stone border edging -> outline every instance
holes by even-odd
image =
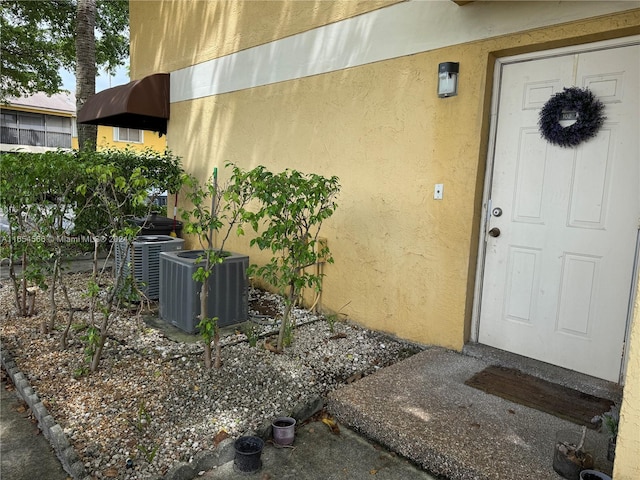
[[[49,441],[65,471],[72,476],[74,480],[91,480],[81,460],[69,442],[61,426],[57,424],[33,389],[25,375],[20,371],[11,355],[0,341],[0,353],[2,364],[12,381],[18,394],[28,405],[38,422],[39,427],[43,434]]]

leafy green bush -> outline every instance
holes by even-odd
[[[145,178],[148,184],[146,193],[150,196],[141,203],[127,197],[127,192],[114,190],[108,194],[113,195],[113,204],[117,205],[121,215],[132,217],[145,217],[151,209],[156,210],[157,207],[150,207],[149,203],[165,191],[174,192],[180,190],[182,171],[179,158],[174,156],[168,151],[160,153],[148,149],[141,152],[128,149],[124,150],[115,150],[85,151],[79,155],[79,161],[87,168],[95,168],[101,165],[108,166],[113,169],[113,176],[129,179],[137,169]],[[109,224],[108,212],[104,209],[104,205],[90,204],[76,216],[74,233],[83,234],[90,232],[109,236],[111,232],[104,232],[105,226]],[[91,192],[97,187],[96,179],[86,178],[86,191]]]
[[[252,266],[251,271],[276,287],[285,300],[285,310],[278,337],[277,349],[282,350],[285,344],[291,341],[293,325],[288,324],[291,310],[300,298],[302,290],[306,287],[313,288],[317,293],[321,290],[322,276],[305,269],[320,262],[334,263],[326,243],[318,242],[321,227],[324,221],[332,215],[337,207],[335,199],[340,190],[339,179],[335,176],[328,178],[315,174],[305,174],[295,170],[286,170],[278,174],[273,174],[265,169],[256,169],[254,175],[255,197],[262,203],[258,213],[249,214],[253,228],[260,234],[250,242],[261,249],[271,250],[273,256],[268,263],[260,267]]]
[[[28,298],[29,287],[35,285],[43,289],[50,287],[50,319],[42,324],[43,333],[53,330],[56,316],[55,287],[58,281],[68,305],[68,322],[61,341],[64,348],[73,316],[62,274],[64,257],[80,246],[96,250],[107,237],[115,236],[128,239],[129,246],[140,228],[128,221],[131,216],[148,214],[152,207],[148,198],[150,192],[177,191],[180,187],[183,173],[179,159],[168,152],[161,154],[148,150],[140,153],[129,150],[116,150],[69,152],[60,150],[37,154],[21,152],[3,154],[0,158],[0,210],[6,215],[9,227],[2,235],[0,247],[2,258],[8,258],[10,275],[14,290],[16,306],[20,315],[31,314]],[[91,371],[97,368],[110,322],[113,307],[126,300],[120,295],[126,282],[125,268],[115,274],[114,285],[104,296],[90,289],[92,319],[96,309],[103,315],[101,324],[91,323],[97,330],[93,343]],[[95,277],[90,285],[101,285]],[[94,276],[98,268],[94,264]],[[15,268],[20,262],[22,269]]]

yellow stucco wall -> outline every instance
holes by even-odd
[[[274,171],[288,168],[340,177],[343,188],[336,213],[326,224],[321,235],[327,238],[337,263],[325,267],[326,279],[322,302],[326,308],[346,314],[355,321],[423,343],[461,349],[469,335],[474,291],[481,206],[490,120],[489,114],[494,58],[625,36],[640,33],[640,9],[480,40],[305,78],[172,104],[168,136],[168,147],[182,158],[187,169],[205,180],[216,166],[224,179],[224,163],[231,160],[248,169],[262,163]],[[169,71],[313,27],[297,18],[289,29],[277,22],[276,32],[250,33],[247,38],[230,33],[216,50],[200,30],[178,32],[191,37],[178,47],[172,36],[158,48],[140,40],[142,32],[171,32],[164,23],[171,20],[152,10],[151,2],[133,2],[132,7],[132,69],[136,78],[157,71]],[[640,321],[635,321],[625,388],[625,399],[616,464],[616,479],[637,478],[640,419],[638,392],[640,388]],[[460,61],[460,89],[457,97],[442,100],[436,97],[436,64],[445,61]],[[248,239],[234,240],[229,248],[250,253],[252,262],[263,262],[267,256],[248,246]],[[445,184],[443,201],[432,200],[434,183]],[[248,16],[230,22],[238,32],[253,20]],[[192,4],[182,19],[193,18]],[[146,22],[135,23],[146,14]]]
[[[209,177],[214,166],[221,168],[229,160],[248,168],[263,163],[275,171],[288,167],[340,177],[343,187],[338,210],[323,230],[337,263],[327,267],[323,304],[373,328],[388,331],[412,340],[460,349],[466,340],[470,324],[488,122],[487,109],[493,56],[560,46],[581,40],[588,41],[629,33],[639,21],[638,11],[604,19],[588,20],[413,55],[316,76],[171,105],[173,121],[169,124],[169,148],[184,159],[186,168],[202,178]],[[459,96],[444,100],[436,98],[435,64],[454,58],[462,64]],[[433,184],[445,183],[445,200],[433,201]],[[259,262],[267,257],[252,249],[252,260]],[[204,128],[206,135],[192,134]],[[248,249],[245,241],[237,249]]]
[[[254,1],[242,2],[233,0],[219,1],[151,0],[132,0],[130,10],[131,24],[137,27],[131,31],[131,52],[145,52],[136,56],[136,60],[131,62],[131,78],[136,79],[154,73],[172,71],[278,39],[380,8],[385,5],[396,3],[403,0],[353,0],[336,2],[330,1]],[[179,28],[185,25],[189,28]]]
[[[164,152],[167,147],[165,136],[161,137],[155,132],[143,131],[143,143],[131,143],[114,140],[114,128],[109,126],[98,125],[97,142],[97,149],[112,148],[122,149],[127,148],[133,150],[141,151],[148,149],[160,152]],[[72,148],[78,149],[78,138],[74,136],[72,139]]]
[[[323,296],[324,304],[342,312],[374,328],[388,331],[426,343],[442,342],[446,346],[460,348],[463,322],[443,326],[443,319],[464,317],[465,284],[460,282],[467,274],[469,252],[458,251],[456,244],[469,245],[468,230],[473,218],[468,205],[474,203],[473,174],[455,182],[446,172],[466,146],[460,144],[445,148],[442,158],[435,158],[432,152],[437,138],[447,133],[437,125],[427,103],[435,88],[434,80],[414,67],[420,59],[410,57],[350,70],[201,100],[172,105],[172,115],[188,120],[170,131],[169,143],[183,158],[187,169],[202,178],[208,177],[214,165],[221,167],[227,159],[248,168],[264,163],[274,171],[290,168],[340,177],[343,188],[336,214],[322,229],[337,262],[325,269],[328,276]],[[449,201],[436,203],[432,199],[433,183],[445,181]],[[205,136],[192,136],[190,142],[179,141],[203,124],[218,125]],[[251,251],[252,261],[265,260],[257,251]],[[418,113],[414,108],[417,103],[424,106]],[[201,163],[202,158],[213,159],[209,164]],[[369,88],[371,79],[375,79],[375,88]]]
[[[636,480],[640,478],[640,295],[637,295],[635,303],[635,317],[632,325],[629,344],[629,361],[627,368],[621,412],[620,426],[616,448],[616,459],[614,465],[614,472],[613,479],[618,480]]]
[[[150,149],[161,152],[164,152],[166,148],[166,136],[159,136],[158,133],[149,131],[143,131],[142,143],[132,143],[114,140],[114,127],[100,125],[98,128],[97,142],[98,148],[128,148],[132,150],[143,151],[141,150]]]

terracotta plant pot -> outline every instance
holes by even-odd
[[[281,446],[287,446],[293,444],[295,433],[296,420],[291,417],[278,417],[272,421],[272,433],[274,444]]]

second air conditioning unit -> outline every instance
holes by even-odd
[[[185,240],[165,235],[145,235],[135,237],[128,252],[126,240],[121,240],[116,243],[115,254],[116,275],[120,272],[121,264],[126,276],[129,272],[130,267],[133,271],[133,277],[136,281],[137,287],[148,299],[155,300],[159,299],[159,285],[160,281],[159,264],[159,254],[163,252],[182,250]]]
[[[193,275],[202,264],[200,260],[204,254],[202,250],[175,252],[164,252],[160,254],[160,291],[159,306],[160,318],[188,333],[197,333],[199,320],[201,283],[193,280]],[[248,279],[246,273],[249,263],[249,257],[241,254],[225,252],[224,262],[214,266],[209,282],[207,313],[208,318],[218,317],[218,326],[223,327],[244,322],[248,319]]]

